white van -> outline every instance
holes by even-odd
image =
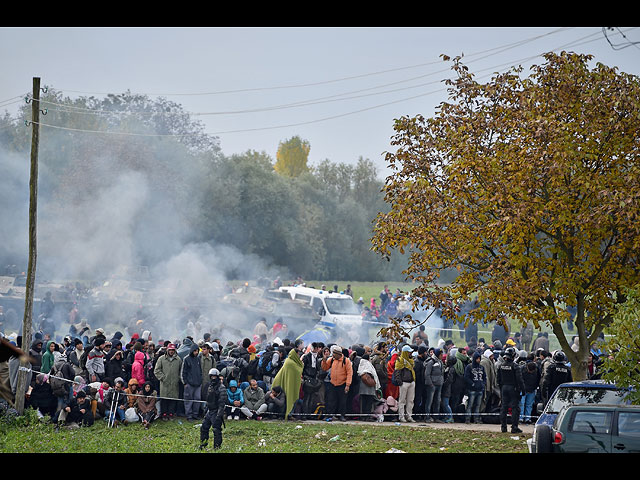
[[[283,286],[277,290],[282,294],[288,294],[292,300],[302,300],[310,305],[314,313],[320,317],[320,323],[329,327],[337,326],[343,328],[350,329],[354,327],[361,327],[363,323],[361,313],[350,295],[335,293],[302,286]]]

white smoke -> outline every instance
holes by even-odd
[[[135,265],[134,236],[136,223],[147,207],[149,191],[146,178],[139,172],[124,172],[93,195],[86,198],[80,203],[66,205],[64,209],[48,210],[46,204],[42,206],[45,213],[39,225],[39,256],[42,261],[42,269],[60,279],[85,279],[98,280],[121,265]]]

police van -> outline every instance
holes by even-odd
[[[355,327],[362,327],[363,321],[361,313],[351,296],[335,292],[329,292],[321,289],[317,289],[304,286],[282,286],[278,290],[281,295],[287,295],[293,300],[307,302],[313,311],[319,318],[319,323],[329,327],[336,327],[348,329]]]

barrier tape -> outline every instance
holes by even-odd
[[[109,427],[112,427],[115,420],[115,412],[119,398],[121,393],[129,397],[143,397],[146,395],[121,392],[116,392],[116,397],[110,408],[108,420]],[[361,413],[346,413],[345,417],[358,417],[380,418],[394,417],[400,415],[397,413],[376,413],[372,412],[367,414]],[[467,412],[457,413],[442,413],[415,413],[411,416],[428,417],[467,417]],[[315,417],[322,416],[324,422],[331,418],[341,416],[338,414],[324,413],[295,413],[291,415],[294,419],[300,417]],[[157,395],[153,397],[159,400],[167,400],[205,404],[207,400],[191,400],[182,398],[164,397]],[[470,417],[474,418],[478,416],[484,417],[488,416],[493,417],[497,417],[501,414],[498,412],[481,412],[477,414],[470,412]],[[49,374],[45,374],[48,378],[54,378],[75,384],[81,384],[78,382]],[[271,412],[264,412],[260,416],[274,416],[278,415]],[[20,366],[19,370],[34,372],[32,369]],[[529,415],[530,420],[536,420],[539,416]],[[428,423],[424,420],[416,420],[416,423]],[[256,411],[250,410],[255,415]],[[241,407],[233,407],[239,409]]]

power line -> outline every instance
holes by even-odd
[[[255,91],[263,91],[285,89],[299,88],[323,85],[368,77],[392,72],[423,67],[441,63],[440,60],[430,62],[367,73],[322,81],[280,86],[264,87],[257,87],[242,89],[209,92],[189,93],[159,93],[155,94],[147,93],[143,95],[156,96],[196,96],[217,95],[235,93],[245,93]],[[483,54],[497,50],[514,48],[521,45],[532,42],[545,37],[556,34],[562,31],[569,30],[575,27],[563,27],[552,31],[509,44],[496,47],[466,55],[469,57]],[[87,94],[108,95],[113,92],[92,92],[62,89],[61,92]]]
[[[17,96],[19,97],[12,97],[17,99],[16,100],[10,101],[8,101],[12,99],[5,100],[4,102],[0,102],[0,108],[3,108],[20,102],[23,101],[24,97],[25,96]]]
[[[113,134],[118,135],[152,137],[193,137],[211,135],[211,136],[235,133],[244,133],[294,127],[318,123],[364,112],[415,99],[436,93],[446,91],[446,89],[440,89],[428,92],[356,110],[308,121],[267,127],[261,127],[205,133],[179,134],[157,134],[122,132],[112,132],[106,131],[78,129],[41,123],[40,125],[56,129],[79,132],[88,133]],[[554,51],[566,48],[570,46],[578,46],[595,41],[598,39],[585,40],[600,33],[594,34],[590,34],[558,47],[551,50]],[[479,70],[476,73],[503,67],[507,65],[513,66],[516,63],[529,61],[541,55],[534,55],[518,60],[509,62]]]
[[[627,40],[627,44],[620,44],[614,45],[609,38],[607,34],[607,30],[613,30],[613,27],[602,27],[602,31],[607,41],[614,50],[621,50],[629,47],[630,46],[634,46],[640,49],[638,46],[639,42],[631,42],[626,36],[619,28],[620,27],[615,27],[625,40]]]
[[[118,112],[107,110],[97,110],[71,106],[45,100],[41,103],[73,109],[92,115],[106,114],[111,115],[157,115],[188,114],[192,116],[204,116],[254,113],[313,105],[335,101],[349,100],[367,96],[391,93],[409,89],[417,88],[439,82],[429,82],[393,90],[389,90],[368,95],[352,96],[355,94],[378,89],[420,79],[429,76],[450,71],[449,66],[447,68],[410,78],[363,89],[291,103],[251,109],[211,112]],[[489,52],[495,52],[467,62],[472,63],[489,57],[546,36],[554,34],[566,29],[561,28],[548,33],[509,44],[468,55],[470,57]],[[442,63],[442,60],[430,64]],[[586,37],[592,36],[598,34],[591,34]]]

